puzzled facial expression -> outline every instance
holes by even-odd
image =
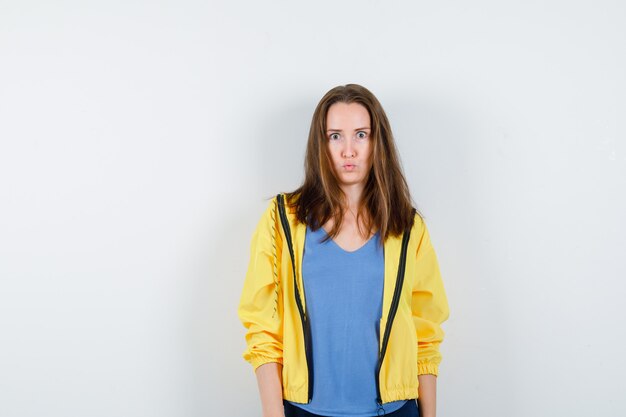
[[[367,109],[359,103],[349,103],[337,102],[329,107],[326,118],[326,134],[328,150],[330,154],[335,175],[341,185],[365,184],[367,180],[372,164],[371,157],[373,144],[370,138],[371,128],[371,121]]]

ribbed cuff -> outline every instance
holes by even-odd
[[[266,363],[274,362],[282,365],[283,364],[283,360],[282,358],[278,358],[261,355],[252,355],[249,359],[249,361],[253,367],[254,371],[260,366]]]
[[[421,362],[423,363],[418,363],[418,375],[429,374],[431,374],[437,376],[438,374],[438,365],[433,363],[425,362]]]

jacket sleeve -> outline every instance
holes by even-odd
[[[282,363],[283,341],[282,319],[283,313],[280,280],[280,252],[283,248],[278,227],[276,197],[269,204],[258,223],[252,237],[250,244],[250,257],[238,308],[238,315],[243,325],[247,330],[245,335],[247,347],[243,354],[243,358],[251,364],[254,370],[259,366],[265,363],[272,362]]]
[[[420,238],[416,255],[416,283],[412,295],[412,307],[413,319],[417,335],[418,345],[418,375],[427,374],[438,375],[438,367],[442,358],[439,347],[444,337],[444,332],[441,328],[441,324],[449,318],[449,308],[436,254],[430,240],[428,229],[422,219],[418,217],[415,221],[421,224]]]

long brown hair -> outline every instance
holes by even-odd
[[[390,235],[398,236],[408,227],[413,226],[414,214],[411,196],[401,166],[389,121],[379,101],[369,90],[359,84],[347,84],[333,88],[325,94],[316,107],[311,121],[305,158],[305,178],[303,184],[295,190],[286,194],[289,206],[295,208],[297,221],[308,225],[315,231],[331,218],[335,221],[332,229],[324,240],[335,237],[339,233],[345,212],[344,205],[344,195],[332,169],[332,164],[327,144],[329,139],[326,134],[326,120],[328,109],[336,102],[359,103],[367,109],[371,120],[372,166],[362,195],[357,214],[357,226],[363,224],[366,231],[380,230],[381,243]],[[365,220],[359,222],[361,215]]]

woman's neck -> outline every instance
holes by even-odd
[[[356,213],[359,207],[363,193],[364,187],[362,184],[353,184],[349,186],[340,187],[345,195],[344,209],[349,212]]]

